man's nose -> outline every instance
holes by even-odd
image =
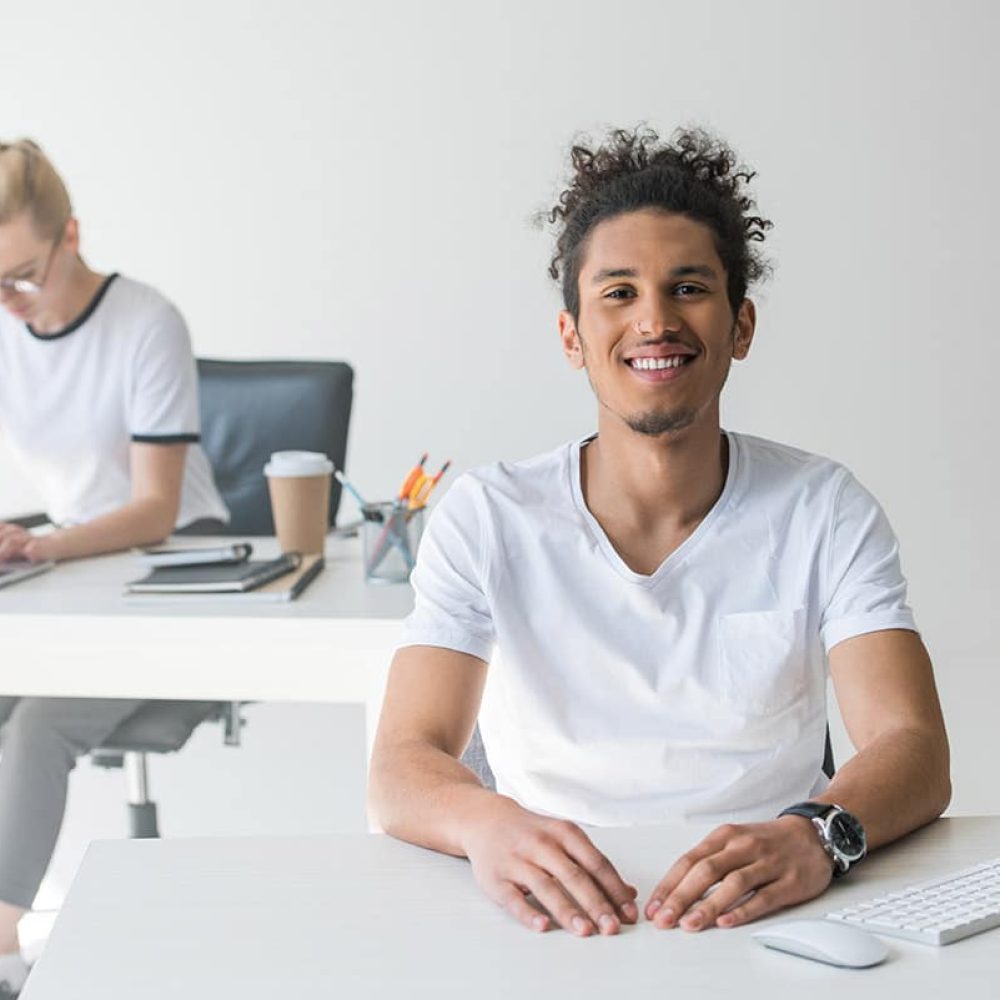
[[[681,329],[682,323],[680,313],[674,301],[666,296],[659,295],[649,297],[636,321],[636,331],[645,336],[658,337],[668,333],[676,333]]]

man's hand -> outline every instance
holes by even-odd
[[[495,796],[463,838],[463,846],[480,888],[494,901],[525,926],[536,931],[548,931],[552,921],[579,936],[618,933],[622,923],[635,923],[638,917],[636,888],[625,883],[607,858],[593,844],[580,828],[570,822],[541,816],[526,810],[507,797]]]
[[[832,880],[833,863],[825,851],[810,820],[796,815],[767,822],[744,825],[725,825],[718,828],[676,862],[654,890],[646,907],[646,916],[660,928],[679,926],[685,930],[696,931],[716,924],[720,927],[731,927],[748,922],[778,909],[808,900],[820,894]],[[702,898],[712,886],[717,886],[707,898]]]

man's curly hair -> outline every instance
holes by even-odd
[[[651,207],[682,215],[707,225],[713,231],[716,248],[727,275],[727,295],[735,315],[750,285],[766,276],[770,266],[753,244],[762,241],[773,223],[753,213],[756,204],[746,188],[756,173],[739,163],[736,154],[720,140],[702,129],[678,129],[667,143],[651,128],[640,126],[636,130],[612,130],[604,143],[594,148],[584,143],[571,147],[572,180],[546,217],[557,230],[556,249],[548,271],[554,280],[561,279],[565,307],[578,322],[580,298],[578,280],[589,235],[600,222],[619,215]]]

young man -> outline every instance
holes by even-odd
[[[679,859],[664,858],[665,875],[641,909],[660,928],[731,927],[815,896],[872,848],[895,839],[940,815],[950,798],[948,747],[930,663],[906,603],[896,540],[878,504],[841,465],[791,448],[720,429],[719,397],[732,362],[748,356],[756,316],[746,288],[766,270],[754,247],[771,224],[755,215],[746,187],[752,177],[727,148],[701,133],[681,132],[670,144],[644,131],[613,133],[604,147],[573,149],[574,177],[551,216],[561,226],[551,272],[563,281],[562,348],[572,366],[586,371],[598,402],[598,434],[525,463],[485,467],[459,478],[430,521],[413,580],[417,602],[392,666],[372,762],[370,794],[374,813],[388,834],[469,859],[482,890],[528,927],[612,934],[640,917],[635,891],[580,827],[693,820],[723,824]],[[827,669],[857,753],[829,783],[823,773]],[[478,717],[497,792],[488,791],[459,761]],[[483,694],[493,646],[503,654]]]
[[[130,278],[93,272],[79,254],[80,237],[66,188],[53,166],[33,142],[0,143],[0,311],[0,432],[44,501],[55,531],[36,536],[15,523],[0,523],[0,559],[63,560],[161,541],[175,529],[199,521],[229,519],[198,441],[199,419],[196,368],[184,319],[159,292]],[[132,700],[50,699],[0,697],[0,998],[16,995],[28,971],[18,951],[17,923],[33,900],[53,850],[63,816],[68,777],[77,757],[91,750],[143,703]]]

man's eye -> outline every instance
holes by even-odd
[[[689,283],[682,283],[675,287],[674,292],[684,297],[690,297],[701,294],[705,294],[706,290],[700,286]]]
[[[612,289],[604,295],[607,298],[619,300],[634,297],[633,289],[621,287]]]

